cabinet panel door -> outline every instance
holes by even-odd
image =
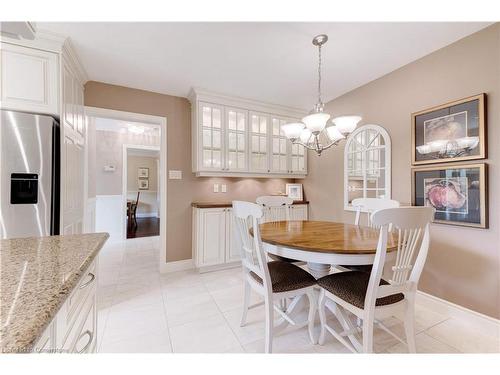
[[[226,262],[233,262],[241,260],[241,242],[239,237],[235,231],[235,228],[233,218],[232,209],[226,209]]]
[[[269,160],[269,123],[270,121],[268,115],[255,112],[249,112],[250,122],[250,171],[260,173],[270,173]]]
[[[223,162],[224,143],[223,124],[223,107],[208,103],[200,102],[198,116],[200,135],[200,164],[202,170],[213,170],[222,171],[224,167]]]
[[[226,213],[224,208],[217,208],[215,209],[201,209],[200,213],[201,217],[200,230],[200,252],[198,262],[198,266],[205,266],[225,263],[225,239],[226,225],[225,221]]]
[[[289,165],[288,150],[288,140],[281,129],[281,126],[287,123],[285,119],[277,117],[271,117],[271,155],[270,168],[272,172],[277,173],[289,173],[290,169]]]
[[[247,111],[235,108],[225,107],[225,128],[224,126],[226,144],[225,145],[225,169],[228,171],[236,171],[240,172],[248,170],[247,152],[248,148],[248,113]]]
[[[308,205],[306,204],[301,204],[299,205],[293,205],[290,212],[291,220],[308,220]]]
[[[57,54],[7,43],[2,43],[0,54],[0,66],[1,74],[0,95],[2,108],[32,112],[44,113],[58,115],[59,111],[58,106],[58,58]]]

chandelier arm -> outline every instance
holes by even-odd
[[[336,140],[338,141],[334,141],[330,143],[325,146],[322,146],[322,150],[325,150],[331,148],[333,146],[335,146],[339,144],[341,140]]]
[[[295,144],[300,145],[306,148],[307,149],[316,151],[317,149],[314,147],[308,144],[302,142],[298,140],[294,140],[296,141],[292,141],[292,144]]]

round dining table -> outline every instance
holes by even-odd
[[[259,228],[264,248],[269,253],[283,257],[306,262],[310,273],[317,278],[327,275],[332,265],[366,265],[373,264],[378,243],[380,230],[374,228],[336,222],[320,221],[279,221],[260,224]],[[389,233],[388,237],[386,261],[392,260],[394,253],[397,246],[397,238]]]

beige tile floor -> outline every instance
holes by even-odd
[[[264,352],[264,315],[262,307],[251,310],[248,316],[248,324],[244,327],[239,327],[242,305],[243,278],[239,268],[202,274],[192,271],[186,271],[160,275],[158,268],[159,237],[148,237],[107,244],[101,253],[99,263],[98,316],[98,352],[174,353],[178,352],[205,353],[244,352],[255,353]],[[488,336],[469,327],[466,323],[417,305],[416,314],[417,338],[417,352],[424,353],[492,352],[500,352],[500,343],[497,338]],[[274,339],[273,350],[278,353],[347,353],[346,349],[330,335],[323,346],[310,344],[306,328],[286,331]],[[375,351],[381,353],[406,353],[406,347],[381,329],[375,329]],[[402,323],[394,317],[384,323],[404,338]]]

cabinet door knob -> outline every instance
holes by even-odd
[[[90,284],[95,280],[95,274],[94,274],[90,272],[89,271],[88,276],[90,276],[90,279],[86,282],[82,284],[81,284],[79,288],[82,289],[86,287]]]

